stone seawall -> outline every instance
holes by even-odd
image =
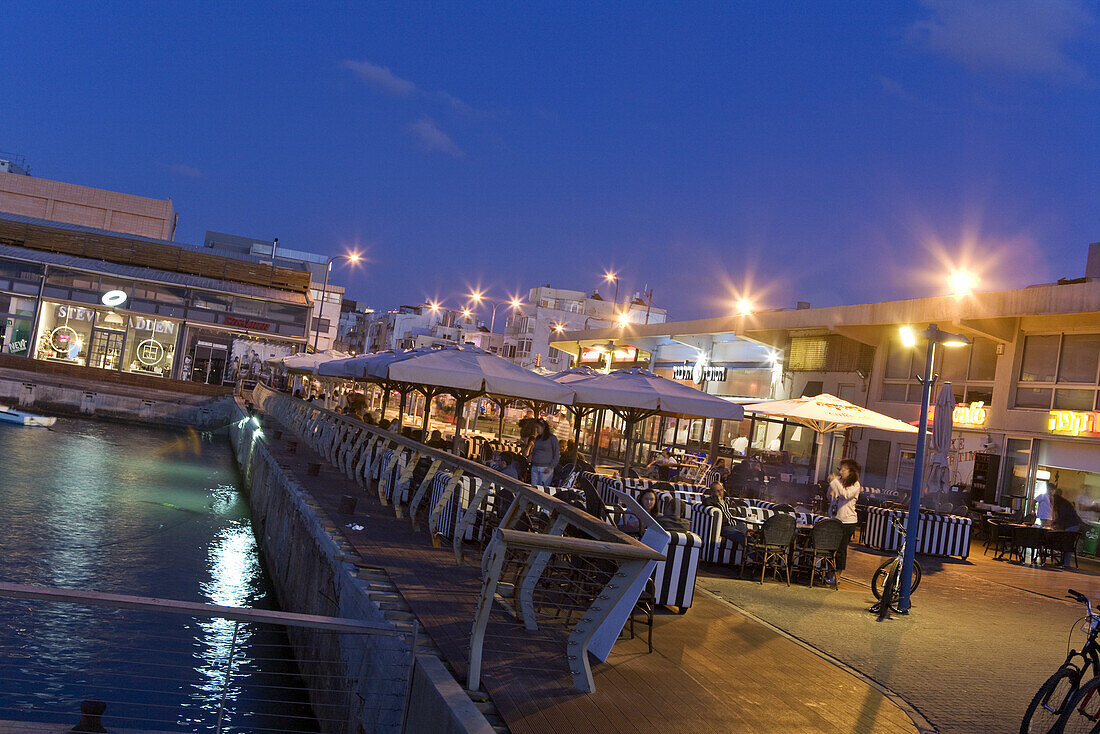
[[[65,415],[112,420],[131,421],[169,426],[213,429],[226,425],[236,408],[233,396],[226,394],[219,395],[197,394],[135,385],[117,384],[79,377],[36,371],[37,361],[23,360],[28,363],[26,370],[0,366],[0,403],[24,410],[52,415]]]
[[[287,611],[386,623],[411,632],[414,618],[383,571],[365,566],[299,482],[279,465],[267,448],[259,423],[239,408],[228,428],[250,504],[254,532],[282,608]],[[322,669],[301,669],[315,705],[352,706],[347,728],[324,730],[397,734],[401,729],[409,684],[411,637],[318,634],[310,631],[289,634],[292,646],[310,651],[309,657],[329,661]],[[409,734],[492,734],[493,728],[438,659],[438,649],[421,634],[417,644],[417,663],[405,732]]]

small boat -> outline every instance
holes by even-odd
[[[0,405],[0,422],[4,422],[31,427],[49,427],[54,425],[57,419],[53,417],[40,416]]]

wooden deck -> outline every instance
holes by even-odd
[[[606,663],[592,663],[596,692],[586,695],[576,691],[565,663],[563,642],[531,635],[501,609],[496,609],[487,632],[482,678],[484,688],[513,734],[576,732],[783,732],[914,732],[918,729],[901,709],[878,690],[808,650],[740,614],[701,591],[687,614],[658,613],[654,633],[654,652],[648,655],[642,626],[636,640],[620,640]],[[286,453],[284,440],[271,440],[268,445],[280,463],[310,492],[367,565],[384,569],[464,684],[468,661],[468,642],[481,583],[478,566],[457,566],[450,548],[433,548],[426,531],[414,532],[408,520],[397,520],[392,510],[327,464],[319,476],[308,476],[306,464],[322,460],[302,443],[295,454]],[[337,508],[344,494],[360,499],[355,516],[339,515]],[[365,526],[361,532],[345,527],[352,522]]]

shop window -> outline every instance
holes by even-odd
[[[920,403],[923,395],[923,386],[918,383],[914,384],[909,384],[908,389],[907,402],[912,403]],[[930,397],[930,401],[934,400],[934,393]]]
[[[1098,367],[1100,363],[1100,335],[1094,334],[1065,334],[1062,340],[1061,357],[1058,370],[1058,382],[1066,382],[1096,384]]]
[[[95,317],[95,310],[87,308],[45,301],[42,305],[41,326],[35,350],[35,358],[39,359],[83,365],[87,364],[89,350]]]
[[[1016,394],[1016,407],[1024,408],[1049,409],[1051,403],[1052,389],[1048,388],[1039,388],[1017,387]]]
[[[997,361],[997,344],[990,339],[975,338],[970,349],[970,362],[968,378],[973,381],[994,381]]]
[[[141,315],[131,314],[127,318],[126,348],[122,361],[121,368],[128,372],[166,377],[170,375],[174,360],[179,326],[178,322]]]
[[[42,266],[28,263],[0,259],[0,276],[14,280],[35,281],[40,279],[42,272]]]
[[[887,348],[887,360],[885,370],[885,378],[908,380],[914,375],[911,369],[912,350],[895,341],[889,341]]]
[[[982,402],[988,406],[992,404],[992,389],[981,387],[969,387],[966,392],[965,401],[966,404],[977,402]]]
[[[1054,396],[1053,408],[1061,410],[1089,411],[1093,409],[1095,391],[1085,390],[1055,389]]]
[[[906,383],[883,383],[882,400],[889,402],[906,402],[907,387]]]
[[[895,482],[895,488],[901,490],[912,488],[915,468],[915,452],[910,450],[899,449],[899,454],[897,472]]]
[[[1019,378],[1021,382],[1053,382],[1055,378],[1058,359],[1060,336],[1056,335],[1030,335],[1025,338],[1024,355]]]
[[[239,314],[258,317],[264,315],[265,311],[264,306],[264,302],[258,300],[246,298],[235,298],[233,312]]]
[[[224,312],[230,310],[231,302],[230,297],[202,291],[193,291],[191,297],[191,305],[193,308]]]
[[[953,384],[965,382],[967,378],[968,367],[970,360],[970,346],[960,348],[946,348],[942,350],[941,366],[939,370],[940,382],[952,382]]]

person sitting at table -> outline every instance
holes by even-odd
[[[1051,496],[1052,517],[1052,527],[1056,530],[1071,532],[1078,532],[1083,524],[1079,515],[1071,502],[1064,497],[1061,489],[1054,485],[1048,485]],[[1072,553],[1066,553],[1062,564],[1064,568],[1070,568]]]
[[[717,458],[711,469],[712,477],[724,484],[731,471],[730,467],[727,466],[724,458]]]
[[[427,442],[427,446],[445,451],[448,447],[448,442],[443,438],[440,430],[436,429],[431,431],[431,434]]]
[[[641,507],[651,518],[655,518],[657,506],[657,495],[655,491],[651,489],[643,489],[637,497],[638,503]],[[626,512],[620,520],[619,526],[622,531],[633,535],[637,535],[641,533],[642,527],[641,519],[631,512]]]
[[[671,453],[671,448],[665,447],[657,457],[646,467],[646,471],[649,476],[659,478],[667,481],[670,477],[671,471],[673,467],[679,467],[678,463]]]
[[[735,548],[744,545],[747,530],[743,517],[739,517],[735,512],[732,505],[727,499],[724,485],[719,481],[713,481],[701,503],[705,507],[718,507],[722,513],[722,524],[720,532],[721,537],[731,541]]]

